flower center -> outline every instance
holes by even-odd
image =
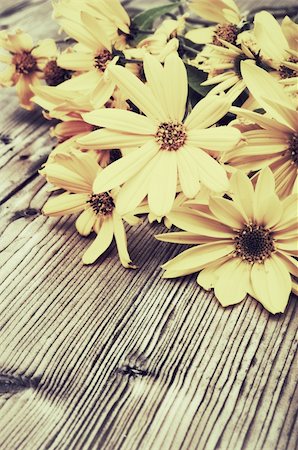
[[[12,61],[13,63],[16,67],[16,71],[21,74],[29,74],[37,70],[37,64],[36,60],[30,52],[23,52],[21,53],[16,53],[13,57]]]
[[[274,243],[270,230],[267,229],[260,225],[254,224],[246,224],[243,229],[239,231],[234,239],[235,249],[234,254],[235,256],[247,261],[251,264],[256,263],[262,263],[265,259],[270,257],[271,253],[275,250]]]
[[[115,207],[114,201],[112,197],[108,192],[104,192],[104,193],[90,195],[90,199],[86,202],[91,204],[90,205],[96,214],[106,216],[106,215],[110,215]]]
[[[217,26],[214,34],[212,43],[215,45],[219,46],[223,46],[222,41],[221,43],[220,39],[225,41],[234,45],[236,44],[237,38],[239,31],[236,25],[230,24],[226,24],[222,25]]]
[[[185,127],[182,123],[174,122],[164,122],[166,123],[161,123],[155,135],[156,140],[159,145],[161,150],[173,151],[177,151],[181,147],[183,146],[185,142],[187,137]]]
[[[293,134],[289,141],[289,145],[288,150],[290,152],[290,156],[294,164],[296,164],[298,167],[298,134]]]
[[[62,67],[58,66],[56,61],[54,60],[50,60],[46,65],[44,69],[44,75],[47,85],[52,86],[56,86],[67,80],[71,78],[71,71],[62,68]]]
[[[281,78],[284,79],[296,77],[298,76],[298,71],[294,69],[288,67],[284,65],[281,65],[279,68],[279,73]],[[298,58],[293,56],[288,59],[288,62],[295,63],[297,63],[298,62]]]
[[[104,49],[94,58],[94,67],[103,72],[104,72],[107,66],[108,62],[112,60],[112,55],[108,50]]]

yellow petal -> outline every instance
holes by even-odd
[[[199,101],[193,109],[190,114],[186,119],[185,124],[189,130],[194,129],[203,129],[213,125],[225,115],[229,110],[231,106],[231,103],[225,99],[217,97],[212,98],[206,97]]]
[[[233,244],[228,243],[220,241],[214,243],[203,244],[189,249],[183,252],[171,260],[161,266],[168,271],[162,276],[167,278],[172,277],[171,274],[172,271],[179,275],[174,276],[180,276],[185,275],[196,272],[200,270],[205,267],[211,263],[216,261],[220,258],[229,254],[233,251],[234,247]]]
[[[88,71],[94,68],[94,57],[92,53],[85,53],[73,52],[71,53],[63,53],[58,57],[57,62],[58,65],[63,68],[78,71]]]
[[[190,209],[180,209],[171,211],[168,215],[169,220],[176,226],[183,230],[196,234],[200,236],[204,236],[215,237],[219,239],[228,239],[233,237],[233,233],[232,230],[215,219],[212,219],[201,213],[192,210]]]
[[[102,130],[97,130],[83,137],[78,138],[76,142],[84,148],[97,149],[105,150],[103,149],[131,148],[134,149],[141,146],[147,142],[154,142],[150,135],[139,135],[126,133],[122,133],[112,130],[104,129],[100,129]]]
[[[98,176],[95,181],[93,187],[95,193],[105,192],[117,186],[119,186],[132,177],[142,169],[158,152],[158,146],[153,142],[149,142],[140,148],[136,150],[107,166]]]
[[[231,190],[230,192],[237,208],[241,211],[247,222],[251,222],[253,218],[254,196],[254,190],[251,182],[247,176],[241,171],[236,171],[232,176],[230,180],[231,186]]]
[[[172,112],[168,109],[167,98],[165,90],[165,86],[168,80],[165,77],[165,72],[162,65],[157,59],[157,58],[150,55],[146,55],[143,62],[144,70],[146,74],[146,78],[147,84],[154,96],[160,103],[165,115],[169,121],[171,116],[170,114]]]
[[[246,110],[246,109],[236,107],[232,107],[231,106],[230,111],[238,116],[248,120],[252,123],[258,124],[260,126],[270,131],[270,130],[274,130],[274,131],[278,130],[281,132],[287,133],[290,131],[289,130],[288,126],[282,124],[273,119],[261,114]]]
[[[92,184],[97,174],[101,169],[93,157],[85,153],[77,151],[70,154],[55,154],[54,162],[50,162],[46,164],[43,170],[43,175],[45,175],[48,181],[59,187],[74,193],[92,193]]]
[[[223,198],[215,197],[211,197],[209,203],[209,207],[212,212],[220,222],[234,229],[240,229],[244,224],[246,220],[241,213],[233,203],[232,201]]]
[[[287,270],[285,265],[278,256],[272,254],[270,258],[264,261],[264,264],[254,264],[251,271],[251,282],[257,298],[269,312],[275,314],[284,311],[287,305],[292,286],[291,278]]]
[[[197,235],[193,233],[187,232],[170,232],[172,233],[167,233],[156,235],[155,236],[156,239],[160,241],[173,243],[184,244],[193,244],[195,245],[212,242],[215,238],[200,236]]]
[[[72,194],[67,193],[54,197],[50,198],[45,204],[42,211],[46,215],[59,216],[76,213],[82,210],[86,207],[86,203],[89,198],[89,196],[85,194]]]
[[[281,27],[282,31],[287,40],[290,49],[296,50],[297,46],[298,25],[294,22],[287,16],[282,20]]]
[[[176,152],[159,151],[156,162],[153,169],[148,192],[148,202],[151,211],[158,216],[165,216],[172,208],[175,198],[177,187],[177,163]]]
[[[193,159],[192,152],[185,146],[177,151],[177,160],[179,179],[182,190],[186,197],[191,198],[195,197],[198,192],[200,188],[200,184],[199,180],[200,178],[198,169]]]
[[[119,257],[122,265],[127,268],[136,268],[136,266],[131,265],[131,261],[127,248],[127,242],[125,229],[121,218],[116,212],[114,212],[113,217],[114,234],[116,242]]]
[[[89,14],[83,11],[81,13],[81,21],[85,28],[92,37],[97,44],[97,46],[99,42],[103,48],[107,49],[110,53],[112,51],[112,47],[111,42],[105,31],[104,27],[102,26],[102,22],[93,17]]]
[[[88,207],[85,211],[83,211],[77,219],[75,224],[77,230],[82,236],[86,236],[90,234],[93,228],[94,224],[96,220],[96,215],[92,208]]]
[[[143,113],[151,119],[155,120],[159,122],[167,121],[167,116],[160,106],[158,102],[152,94],[151,90],[126,68],[114,65],[110,65],[107,70],[111,73],[115,81],[119,87],[123,92],[123,95],[130,99]]]
[[[212,42],[214,33],[216,29],[216,27],[212,26],[208,27],[204,27],[191,30],[186,33],[185,37],[195,43],[202,44],[210,43]]]
[[[267,11],[261,11],[255,15],[254,22],[254,34],[256,38],[259,48],[261,48],[262,52],[265,56],[278,62],[286,56],[286,51],[289,47],[288,48],[288,43],[277,20]]]
[[[191,148],[192,155],[194,159],[194,163],[197,164],[200,177],[200,180],[206,187],[215,192],[226,192],[229,188],[229,182],[225,168],[216,161],[208,154],[202,150],[198,148]]]
[[[187,98],[188,90],[188,85],[187,74],[185,66],[183,62],[180,58],[177,53],[172,53],[166,57],[164,67],[165,78],[166,82],[164,86],[167,104],[168,106],[168,111],[170,114],[170,118],[174,121],[181,122],[185,114],[185,110]]]
[[[82,256],[82,260],[84,264],[91,264],[96,261],[96,259],[104,253],[110,245],[112,241],[113,237],[113,220],[111,215],[110,217],[106,218],[102,221],[101,226],[95,239]]]
[[[241,302],[247,294],[249,287],[251,266],[238,258],[231,258],[222,265],[216,272],[218,278],[215,282],[214,289],[215,295],[221,304],[224,307]]]
[[[159,162],[157,156],[151,159],[145,166],[123,185],[117,197],[116,205],[118,213],[122,216],[126,214],[135,210],[142,201],[148,194],[149,186],[155,164]]]
[[[133,112],[115,109],[109,109],[105,109],[97,110],[82,114],[83,118],[89,123],[102,127],[106,127],[114,130],[118,132],[122,132],[136,134],[154,135],[157,131],[157,127],[156,123],[151,121],[145,116],[140,115]]]
[[[212,128],[201,130],[192,130],[187,133],[187,143],[192,146],[197,146],[201,148],[217,151],[224,151],[231,150],[240,142],[241,138],[241,134],[239,130],[230,126],[221,126],[219,127]]]
[[[287,127],[289,126],[287,109],[295,111],[295,106],[283,89],[275,79],[264,70],[247,61],[241,61],[241,72],[244,80],[248,88],[253,96],[264,109],[276,120]]]

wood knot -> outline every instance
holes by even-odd
[[[17,393],[26,389],[35,388],[37,387],[38,381],[37,379],[33,378],[33,379],[26,377],[18,376],[14,376],[7,374],[0,373],[0,395],[3,394],[9,394],[13,395]]]
[[[40,214],[40,211],[36,209],[32,208],[26,208],[26,209],[18,211],[16,211],[13,217],[13,220],[16,220],[20,218],[27,218],[34,217]]]
[[[8,134],[0,133],[0,142],[5,145],[6,145],[10,144],[12,140],[10,136]]]
[[[149,375],[149,373],[147,369],[144,369],[132,366],[126,365],[123,366],[116,369],[116,373],[119,374],[126,376],[134,378],[139,377],[145,377]]]

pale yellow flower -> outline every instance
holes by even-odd
[[[213,0],[212,2],[207,0],[189,0],[189,8],[201,17],[215,23],[229,23],[238,24],[241,20],[241,15],[238,7],[233,0]]]
[[[34,45],[33,41],[30,35],[20,30],[14,32],[4,31],[0,31],[0,48],[7,52],[0,54],[0,62],[7,64],[8,66],[4,71],[0,72],[0,86],[10,86],[15,85],[21,106],[26,109],[31,109],[35,106],[31,101],[33,94],[30,86],[40,84],[40,79],[44,77],[43,71],[48,61],[57,57],[57,49],[54,40],[50,39],[45,39]]]
[[[274,178],[272,172],[267,168],[260,173],[255,188],[250,179],[238,170],[231,178],[231,199],[216,197],[210,199],[209,206],[197,204],[189,208],[181,208],[169,214],[172,222],[185,232],[169,233],[156,236],[158,240],[186,244],[194,244],[195,246],[183,252],[162,266],[166,271],[163,277],[172,278],[198,272],[197,282],[206,290],[214,288],[215,295],[223,306],[235,304],[244,299],[247,293],[261,302],[266,309],[273,313],[284,312],[292,289],[291,275],[298,277],[298,266],[295,258],[298,254],[297,223],[297,195],[293,195],[282,201],[276,195],[274,187]]]
[[[168,55],[173,52],[177,51],[179,47],[179,42],[176,37],[178,33],[181,34],[184,28],[185,22],[184,17],[182,17],[177,20],[168,19],[164,20],[160,26],[156,30],[153,34],[149,36],[144,39],[138,44],[138,48],[142,49],[157,57],[159,61],[163,62]],[[125,54],[131,50],[126,50]]]
[[[196,43],[202,44],[209,43],[220,44],[219,38],[235,45],[240,29],[238,26],[242,21],[241,14],[236,3],[232,0],[217,0],[213,1],[203,0],[192,0],[189,5],[190,9],[203,18],[218,24],[217,26],[202,27],[188,31],[186,34],[186,38],[191,40]]]
[[[295,24],[289,17],[285,17],[280,25],[274,17],[268,11],[263,11],[255,15],[254,24],[254,34],[257,44],[260,49],[260,56],[266,63],[278,72],[282,84],[287,85],[291,85],[294,91],[298,91],[298,24]]]
[[[75,152],[71,154],[57,154],[52,162],[48,163],[42,171],[48,182],[52,183],[57,189],[65,189],[66,193],[50,198],[43,207],[43,214],[51,216],[60,216],[78,213],[80,214],[75,223],[77,231],[83,236],[88,236],[93,230],[97,235],[95,239],[83,255],[82,260],[84,264],[90,264],[96,261],[107,249],[115,238],[120,260],[123,266],[129,268],[133,268],[127,249],[126,235],[123,220],[132,225],[139,223],[139,219],[132,215],[121,216],[115,209],[115,203],[118,193],[118,189],[94,194],[92,187],[94,181],[100,173],[102,169],[92,157],[88,153]]]
[[[107,102],[114,92],[115,87],[115,83],[107,76],[106,69],[110,64],[114,64],[112,52],[112,41],[107,35],[101,21],[97,20],[87,13],[82,12],[80,16],[80,22],[73,22],[69,19],[69,27],[66,32],[79,43],[72,48],[67,50],[60,55],[57,60],[58,65],[66,69],[80,73],[58,86],[62,88],[71,91],[76,91],[88,94],[94,107],[101,107]]]
[[[80,22],[80,14],[82,11],[87,13],[101,22],[104,27],[106,34],[112,39],[114,44],[119,38],[118,30],[129,35],[130,31],[130,18],[119,0],[58,0],[60,1],[53,1],[54,17],[60,24],[64,30],[68,33],[70,25],[71,27],[70,21],[76,22]]]
[[[298,118],[296,110],[296,105],[277,82],[265,71],[248,62],[242,62],[242,73],[246,84],[259,105],[266,111],[265,115],[239,108],[231,108],[232,112],[254,124],[254,129],[243,133],[246,142],[245,146],[241,147],[236,151],[232,151],[227,157],[231,166],[250,172],[269,166],[273,172],[276,182],[276,188],[279,196],[284,197],[297,190],[298,150]]]
[[[216,85],[206,94],[211,96],[228,92],[229,98],[231,102],[233,101],[245,90],[246,86],[241,73],[241,62],[248,59],[255,60],[259,58],[247,43],[248,39],[248,33],[241,33],[237,39],[237,46],[221,39],[221,45],[207,44],[197,59],[197,67],[207,73],[208,73],[208,79],[200,84],[203,86],[209,86]]]
[[[116,148],[131,148],[131,152],[106,168],[100,175],[94,185],[95,192],[111,189],[116,185],[123,185],[117,199],[117,207],[121,213],[135,209],[148,194],[149,209],[158,216],[165,216],[171,209],[176,195],[178,180],[184,194],[189,198],[193,198],[200,190],[200,182],[216,192],[224,192],[230,187],[225,169],[208,153],[214,151],[224,152],[236,146],[241,138],[240,132],[232,127],[210,127],[226,114],[231,102],[219,98],[203,99],[197,104],[188,117],[184,120],[188,90],[188,84],[185,66],[178,55],[172,54],[167,57],[163,66],[152,56],[148,54],[144,59],[144,70],[147,82],[143,83],[125,68],[118,66],[111,67],[110,71],[119,87],[145,115],[113,109],[98,110],[84,115],[84,119],[95,125],[107,128],[98,130],[77,141],[85,147],[107,149]]]

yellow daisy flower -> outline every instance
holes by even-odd
[[[215,23],[224,24],[226,23],[237,24],[241,21],[241,15],[238,7],[233,0],[214,0],[211,2],[208,0],[191,0],[189,3],[189,8],[201,17]]]
[[[287,85],[291,85],[294,91],[298,91],[298,25],[293,22],[290,18],[286,17],[283,20],[281,26],[277,21],[268,11],[263,11],[256,14],[254,21],[254,34],[257,44],[260,49],[260,54],[267,64],[277,71],[282,84]]]
[[[241,14],[236,3],[232,0],[216,0],[211,2],[207,0],[193,0],[189,5],[190,9],[203,18],[218,24],[217,26],[202,27],[191,30],[186,33],[186,38],[198,44],[212,43],[216,45],[222,45],[219,39],[235,44],[240,30],[237,26],[242,22]]]
[[[23,108],[31,110],[35,105],[30,101],[33,95],[31,85],[36,85],[40,83],[40,79],[44,77],[43,71],[48,61],[57,56],[57,49],[54,40],[50,39],[41,40],[35,46],[30,35],[20,30],[14,32],[0,31],[0,48],[9,53],[0,53],[0,62],[7,64],[8,66],[5,70],[0,73],[0,86],[11,86],[15,84],[20,103]]]
[[[81,113],[91,111],[93,107],[90,101],[90,96],[84,92],[65,90],[60,83],[60,85],[55,87],[51,86],[35,86],[31,88],[34,94],[31,100],[38,105],[44,110],[44,116],[49,119],[54,118],[64,120],[71,120],[81,117]]]
[[[215,98],[201,100],[184,121],[188,87],[186,69],[178,55],[172,54],[166,58],[164,67],[152,56],[148,54],[144,59],[144,70],[147,82],[143,83],[135,76],[124,68],[119,66],[114,66],[109,69],[118,85],[145,116],[133,112],[110,109],[95,111],[83,115],[85,120],[95,125],[106,127],[78,140],[78,143],[90,148],[99,147],[105,149],[126,147],[132,149],[127,155],[109,166],[101,173],[94,185],[95,192],[101,192],[123,184],[117,200],[117,207],[122,213],[135,209],[148,194],[149,209],[158,216],[164,216],[171,210],[177,190],[178,179],[185,197],[193,198],[200,190],[200,182],[217,192],[223,192],[230,188],[225,168],[209,155],[209,151],[226,151],[237,145],[241,138],[241,133],[231,127],[210,127],[226,114],[230,104],[226,99]]]
[[[297,278],[298,272],[297,260],[293,257],[298,256],[297,239],[297,195],[293,195],[282,201],[275,194],[273,173],[267,168],[260,173],[255,188],[247,176],[239,171],[231,177],[231,200],[218,197],[210,198],[209,207],[198,205],[191,208],[180,208],[170,214],[173,224],[186,231],[155,236],[158,240],[187,244],[195,244],[195,246],[183,252],[162,266],[166,271],[163,277],[172,278],[198,272],[197,282],[206,290],[214,288],[215,295],[223,306],[235,304],[243,300],[247,293],[258,300],[270,313],[279,313],[285,310],[292,288],[291,274]]]
[[[203,86],[209,86],[216,85],[208,92],[208,96],[221,94],[227,91],[231,102],[233,101],[245,90],[246,86],[241,73],[241,62],[248,59],[253,60],[260,59],[251,47],[248,32],[238,34],[237,45],[222,39],[218,39],[221,45],[215,44],[207,44],[197,59],[196,59],[198,68],[209,74],[208,79],[200,84]]]
[[[177,20],[168,19],[164,20],[160,26],[156,30],[153,34],[149,36],[144,39],[138,44],[138,48],[142,49],[147,52],[157,57],[162,63],[168,55],[173,52],[177,51],[179,47],[179,42],[176,37],[179,32],[180,35],[183,30],[185,25],[185,20],[183,16]],[[126,50],[125,54],[131,50]]]
[[[58,0],[60,1],[53,1],[54,17],[61,25],[64,30],[68,33],[69,24],[64,21],[70,19],[79,23],[81,11],[86,12],[96,19],[104,23],[105,29],[108,34],[116,40],[118,36],[118,30],[121,30],[123,33],[130,34],[130,19],[126,11],[119,0]]]
[[[103,106],[109,99],[112,95],[115,88],[115,82],[108,77],[105,71],[110,64],[114,64],[112,53],[112,43],[110,39],[107,35],[101,21],[97,20],[86,12],[82,12],[80,18],[80,22],[76,22],[66,19],[64,22],[69,24],[63,28],[66,29],[67,33],[79,43],[72,48],[67,50],[60,55],[57,60],[58,65],[68,70],[78,72],[79,74],[59,85],[60,89],[89,93],[93,106],[97,108]]]
[[[245,82],[251,93],[259,104],[268,114],[263,115],[240,108],[232,107],[230,111],[256,125],[254,129],[243,133],[246,142],[245,146],[233,151],[227,156],[230,165],[248,172],[257,170],[269,165],[276,179],[276,188],[279,196],[286,197],[297,190],[298,150],[298,125],[296,105],[277,82],[265,71],[248,62],[242,62],[242,72]]]
[[[92,187],[94,181],[100,173],[102,169],[91,156],[85,153],[76,152],[66,155],[56,155],[54,161],[47,164],[42,171],[48,182],[52,183],[58,189],[65,189],[66,193],[50,198],[43,207],[43,214],[51,216],[61,216],[81,212],[75,223],[77,231],[83,236],[88,236],[93,230],[97,235],[95,239],[83,255],[82,260],[84,264],[90,264],[96,261],[96,259],[104,253],[110,245],[114,236],[116,243],[120,260],[123,266],[127,268],[133,268],[127,249],[126,235],[123,220],[132,225],[139,223],[139,219],[132,215],[121,216],[115,209],[115,203],[118,193],[117,188],[110,191],[94,194]]]

